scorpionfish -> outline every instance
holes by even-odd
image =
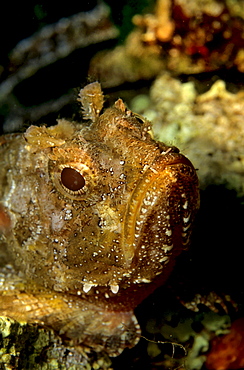
[[[0,256],[13,266],[16,273],[7,273],[0,287],[0,314],[32,323],[48,326],[79,347],[107,352],[111,356],[116,356],[127,347],[132,348],[140,339],[140,328],[133,311],[136,306],[167,279],[174,266],[175,259],[188,245],[192,230],[192,224],[199,205],[198,179],[192,163],[173,146],[168,146],[152,139],[150,122],[127,108],[121,98],[111,107],[103,110],[104,99],[100,84],[95,81],[81,89],[78,100],[82,106],[84,121],[80,123],[60,119],[56,125],[49,127],[30,126],[25,133],[3,135],[0,140],[0,215],[1,247]]]

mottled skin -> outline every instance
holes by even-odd
[[[143,299],[166,280],[173,267],[175,258],[188,245],[193,221],[199,202],[197,175],[192,165],[177,149],[155,141],[149,134],[150,126],[149,122],[128,110],[122,101],[118,100],[113,107],[107,109],[101,115],[102,101],[99,84],[95,82],[97,91],[92,99],[83,89],[83,106],[85,118],[91,118],[91,122],[79,124],[60,119],[57,125],[48,128],[31,126],[24,134],[8,135],[1,137],[0,158],[0,180],[1,188],[0,225],[2,249],[8,251],[10,261],[21,274],[15,275],[6,273],[0,294],[0,313],[14,318],[47,325],[75,343],[91,347],[98,351],[104,349],[111,355],[117,355],[126,347],[133,347],[139,339],[140,331],[133,310]]]

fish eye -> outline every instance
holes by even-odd
[[[85,185],[85,180],[81,173],[74,169],[69,167],[65,167],[61,172],[61,182],[64,187],[71,191],[78,191],[82,189]]]

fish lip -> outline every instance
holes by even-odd
[[[136,231],[136,221],[141,214],[144,208],[148,207],[148,211],[145,219],[141,221],[142,225],[150,216],[154,212],[154,207],[164,198],[167,202],[167,197],[171,197],[171,189],[167,195],[167,186],[172,186],[172,190],[177,185],[176,181],[177,181],[176,175],[179,167],[179,174],[182,170],[182,177],[184,173],[183,167],[188,169],[187,177],[189,177],[189,181],[193,181],[197,186],[198,182],[196,172],[190,160],[180,153],[172,151],[170,149],[162,153],[155,158],[151,165],[148,165],[140,180],[138,181],[128,202],[123,222],[122,240],[121,244],[126,268],[130,268],[132,266],[136,251],[140,243],[140,236],[136,242],[136,238]],[[159,190],[155,192],[155,199],[150,204],[146,202],[147,194],[157,186],[156,184],[159,184]],[[187,193],[187,188],[183,191]],[[160,196],[162,193],[162,199]]]

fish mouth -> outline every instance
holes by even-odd
[[[188,244],[191,231],[191,224],[198,206],[198,182],[195,170],[189,160],[180,153],[171,153],[167,151],[156,158],[151,165],[146,168],[141,178],[136,185],[129,201],[127,207],[124,217],[122,237],[122,247],[124,258],[125,267],[131,269],[132,267],[142,263],[145,268],[145,260],[154,258],[156,263],[166,261],[168,253],[175,247],[177,255],[180,249]],[[144,248],[144,252],[140,251]]]

